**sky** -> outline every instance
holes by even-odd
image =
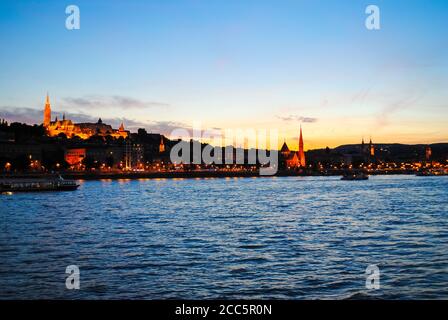
[[[377,143],[431,143],[448,141],[448,1],[444,0],[371,0],[367,1],[355,0],[214,0],[46,1],[1,0],[0,5],[0,118],[31,123],[41,123],[46,92],[49,92],[54,116],[64,114],[76,121],[94,121],[100,117],[117,127],[121,121],[132,131],[144,126],[148,132],[160,132],[168,136],[174,128],[189,128],[199,121],[203,128],[277,130],[280,140],[286,140],[292,149],[297,149],[299,126],[302,125],[306,149],[337,146],[371,139]],[[369,30],[365,27],[366,7],[372,3],[380,9],[380,30]],[[80,30],[69,30],[64,26],[68,15],[64,10],[72,3],[80,8]]]

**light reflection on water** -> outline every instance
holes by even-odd
[[[321,298],[448,298],[448,177],[376,176],[367,181],[341,181],[336,177],[229,179],[170,179],[103,181],[85,181],[76,192],[0,195],[0,298],[133,298],[150,299],[177,298],[193,299],[208,298],[284,298],[288,299]],[[81,272],[81,289],[76,291],[65,290],[65,267],[72,264],[79,265]],[[373,292],[365,289],[365,269],[370,264],[377,264],[381,271],[381,289]]]

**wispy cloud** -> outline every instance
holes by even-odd
[[[18,122],[30,124],[41,124],[43,120],[43,111],[37,109],[26,107],[20,107],[2,106],[0,109],[0,118],[3,118],[10,122]],[[97,122],[99,118],[83,113],[76,113],[60,111],[54,111],[52,118],[65,114],[67,119],[69,119],[76,123],[91,122]],[[121,123],[121,121],[125,120],[135,126],[142,125],[145,123],[134,121],[129,119],[111,118],[103,118],[103,121],[114,126]]]
[[[124,117],[106,118],[102,117],[103,122],[111,125],[115,128],[119,127],[121,123],[124,123],[125,128],[134,132],[141,128],[145,128],[148,132],[159,133],[169,136],[174,129],[184,129],[190,132],[192,127],[180,122],[168,121],[142,121]],[[41,124],[43,120],[43,114],[41,110],[25,107],[0,106],[0,119],[5,119],[9,122],[16,122],[32,124]],[[66,119],[70,119],[75,123],[81,123],[85,122],[96,123],[100,117],[93,116],[81,112],[77,113],[67,112],[62,111],[55,111],[54,114],[61,115],[65,113]]]
[[[318,119],[314,117],[307,117],[295,115],[290,115],[286,116],[278,116],[276,117],[284,121],[296,121],[306,123],[313,123],[318,121]]]
[[[126,96],[114,95],[110,96],[98,95],[86,95],[88,96],[76,97],[66,97],[62,98],[62,107],[75,107],[83,109],[102,108],[108,108],[131,109],[145,109],[157,107],[168,107],[169,105],[165,103],[153,101],[145,101],[131,97]]]
[[[157,133],[161,133],[165,135],[170,136],[173,131],[177,129],[184,129],[190,132],[192,127],[180,122],[166,121],[152,121],[147,124],[147,128],[151,131],[149,132]],[[177,137],[172,137],[175,138]]]
[[[390,116],[397,112],[413,107],[423,96],[423,92],[417,92],[401,99],[396,100],[384,106],[379,112],[376,117],[377,126],[380,128],[388,125]]]
[[[5,119],[10,122],[17,122],[31,124],[35,124],[42,123],[43,119],[43,112],[32,108],[20,107],[2,106],[0,109],[0,119]]]

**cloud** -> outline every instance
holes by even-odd
[[[5,119],[9,122],[15,122],[26,123],[31,124],[42,123],[43,119],[43,115],[42,110],[38,110],[30,108],[21,108],[6,106],[2,106],[0,109],[0,119]]]
[[[352,96],[351,103],[360,103],[361,105],[364,104],[368,97],[371,91],[371,87],[366,87],[368,88],[364,88],[358,91]]]
[[[141,121],[136,119],[115,117],[116,118],[101,117],[103,122],[110,125],[114,128],[118,128],[122,122],[126,129],[135,132],[140,128],[145,128],[148,132],[159,133],[169,136],[174,129],[184,129],[191,133],[191,127],[181,122],[167,121]],[[0,119],[6,119],[9,123],[16,122],[31,124],[41,124],[43,120],[43,111],[41,110],[25,107],[0,106]],[[91,123],[96,123],[100,117],[90,115],[80,112],[76,113],[60,111],[53,111],[52,120],[57,115],[61,120],[61,116],[65,113],[66,119],[69,119],[75,123],[82,123],[86,122]]]
[[[409,96],[392,102],[388,104],[380,110],[376,117],[377,127],[383,127],[389,125],[389,117],[395,113],[406,109],[414,106],[414,104],[420,100],[423,95],[421,91]]]
[[[306,123],[314,123],[318,121],[318,119],[313,117],[308,117],[293,115],[290,115],[286,116],[278,116],[276,117],[284,121],[296,121]]]
[[[62,107],[75,107],[83,109],[102,108],[136,109],[145,109],[157,107],[168,107],[169,105],[165,103],[159,102],[149,101],[145,101],[130,97],[117,95],[108,96],[96,95],[89,95],[81,97],[66,97],[62,98]]]
[[[170,136],[173,131],[177,129],[182,129],[186,130],[191,133],[191,127],[185,124],[180,122],[168,121],[151,121],[153,122],[148,122],[147,126],[147,130],[150,132],[157,133],[161,133],[167,136]],[[175,138],[177,137],[172,137]]]
[[[18,122],[32,124],[41,124],[43,120],[43,110],[25,107],[20,107],[2,106],[0,109],[0,118],[4,118],[10,122]],[[96,117],[83,113],[75,113],[60,111],[52,111],[52,117],[53,121],[57,115],[61,120],[61,116],[65,113],[67,119],[69,119],[76,123],[89,122],[97,122],[100,117]],[[113,125],[118,123],[119,126],[121,119],[116,118],[114,119],[103,119],[103,121],[109,120],[109,124]],[[138,124],[130,120],[133,125],[137,125]]]

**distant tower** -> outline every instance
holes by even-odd
[[[283,144],[281,149],[280,152],[281,153],[283,157],[285,157],[289,156],[290,152],[290,151],[286,143],[286,141],[284,141],[284,144]]]
[[[428,146],[430,145],[426,146],[425,151],[425,155],[426,161],[430,161],[432,153],[432,150],[430,146]]]
[[[47,93],[45,106],[44,111],[43,123],[44,127],[49,127],[51,120],[51,107],[48,93]]]
[[[122,122],[119,128],[119,132],[124,132],[125,131],[123,122]]]
[[[165,152],[165,147],[163,137],[161,134],[161,139],[159,147],[159,153],[161,153]]]
[[[306,165],[305,155],[304,150],[304,144],[303,142],[302,129],[300,125],[300,129],[299,146],[299,160],[300,166],[301,166],[305,167]]]
[[[369,148],[370,156],[374,157],[375,155],[375,149],[371,139],[370,137]]]

